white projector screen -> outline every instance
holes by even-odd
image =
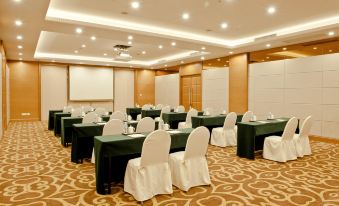
[[[72,101],[96,101],[113,100],[113,79],[114,81],[113,74],[113,68],[90,67],[74,66],[70,66],[69,71],[69,99]]]

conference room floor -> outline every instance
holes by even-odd
[[[210,173],[213,185],[193,188],[186,193],[174,187],[174,195],[159,195],[144,203],[144,205],[268,205],[339,205],[339,148],[337,144],[314,141],[310,141],[314,155],[282,164],[264,159],[258,153],[255,161],[237,157],[234,147],[220,148],[209,145],[208,152],[208,160]],[[52,132],[47,130],[47,124],[43,122],[18,122],[11,123],[0,143],[0,205],[79,205],[83,206],[90,205],[139,205],[132,196],[124,192],[122,182],[112,188],[112,194],[103,196],[95,193],[95,174],[94,165],[88,162],[81,164],[75,164],[70,161],[70,148],[61,147],[60,139],[54,136]]]

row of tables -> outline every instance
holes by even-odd
[[[101,136],[104,124],[90,123],[82,124],[82,117],[71,117],[70,113],[63,113],[62,110],[50,110],[49,115],[48,130],[54,130],[55,136],[61,136],[61,145],[66,146],[72,142],[71,155],[71,161],[75,163],[82,163],[83,158],[91,158],[93,147],[95,152],[96,183],[97,192],[100,194],[110,193],[110,185],[112,181],[118,181],[123,179],[124,173],[128,160],[136,157],[140,157],[141,153],[142,143],[147,135],[145,132],[144,137],[134,138],[126,135],[122,135]],[[254,159],[255,151],[262,150],[264,138],[270,135],[281,135],[289,118],[281,118],[277,120],[270,120],[241,123],[242,114],[237,116],[238,134],[237,156],[250,159]],[[192,118],[192,127],[206,126],[210,131],[214,128],[223,126],[226,115],[204,116],[199,112],[198,116]],[[194,129],[183,129],[176,133],[171,133],[172,142],[171,145],[171,152],[183,150],[185,149],[187,139],[190,133]],[[185,121],[187,113],[179,113],[171,112],[169,113],[163,113],[163,118],[164,122],[169,124],[172,129],[176,129],[179,122]],[[160,116],[161,110],[141,110],[141,108],[127,108],[126,111],[134,120],[139,113],[144,117],[148,116],[153,117]],[[136,127],[137,121],[128,122],[128,124]],[[110,116],[103,116],[103,121],[108,121]]]

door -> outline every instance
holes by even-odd
[[[191,75],[189,76],[182,76],[181,79],[181,105],[183,105],[186,109],[186,111],[188,111],[190,107],[194,108],[198,110],[201,110],[202,87],[201,86],[201,75]]]

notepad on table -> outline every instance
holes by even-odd
[[[95,124],[101,125],[105,125],[107,123],[105,122],[98,122]]]
[[[171,130],[167,132],[171,134],[176,134],[181,133],[181,131],[175,130]]]
[[[141,134],[140,134],[129,134],[131,135],[126,135],[133,138],[135,138],[145,137],[145,135]]]

